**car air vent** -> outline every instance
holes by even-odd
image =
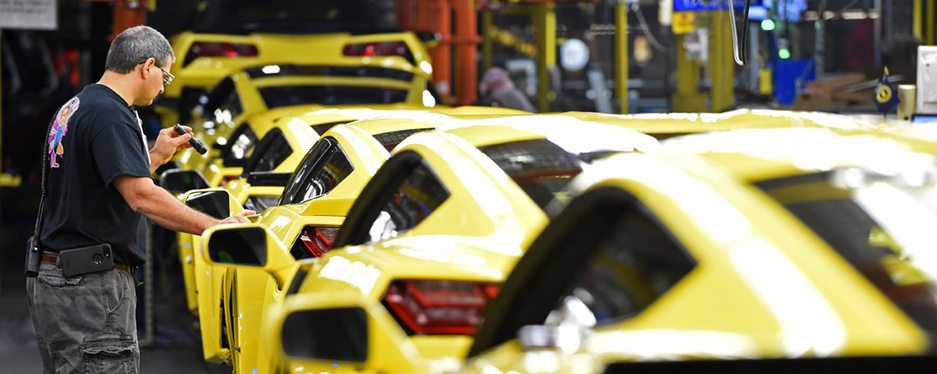
[[[396,146],[409,136],[418,132],[433,130],[432,128],[425,128],[421,129],[411,129],[375,134],[374,137],[376,139],[389,151],[393,150]]]
[[[292,173],[286,172],[250,172],[247,177],[247,182],[253,186],[278,186],[282,187],[286,185]]]

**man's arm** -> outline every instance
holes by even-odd
[[[212,226],[223,223],[250,222],[245,216],[255,214],[248,210],[231,216],[224,220],[219,220],[190,208],[182,203],[165,190],[155,185],[150,178],[123,175],[115,178],[114,185],[134,211],[144,215],[161,226],[170,230],[186,232],[191,234],[200,235],[203,231]]]

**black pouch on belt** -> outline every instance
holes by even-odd
[[[63,274],[63,276],[67,277],[114,269],[114,262],[110,245],[105,243],[96,245],[71,249],[63,250],[58,253],[59,259]]]
[[[41,259],[41,253],[35,240],[35,236],[31,236],[27,241],[27,250],[25,259],[24,272],[27,277],[35,277],[38,275]]]

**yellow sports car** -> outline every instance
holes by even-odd
[[[426,89],[432,72],[429,56],[419,39],[411,32],[396,32],[382,22],[386,18],[380,7],[367,0],[318,0],[313,7],[304,1],[286,0],[261,1],[241,0],[212,1],[202,1],[194,15],[189,15],[191,29],[170,39],[177,60],[170,72],[176,77],[156,105],[166,127],[180,120],[184,122],[203,94],[230,74],[250,67],[279,66],[283,72],[291,65],[307,66],[316,75],[333,77],[331,81],[321,82],[338,90],[340,95],[351,93],[342,89],[351,80],[370,80],[380,84],[408,80],[404,101],[421,106],[426,95],[430,95]]]
[[[915,146],[880,133],[809,128],[742,130],[671,138],[657,155],[615,155],[572,182],[574,199],[559,212],[525,253],[488,310],[474,342],[465,372],[650,372],[710,370],[789,372],[820,367],[840,367],[852,371],[884,371],[901,360],[849,360],[858,356],[912,356],[933,353],[937,334],[937,230],[937,165],[922,143]],[[805,358],[842,357],[836,366]]]
[[[202,109],[204,113],[194,116],[191,125],[194,134],[202,139],[211,151],[202,156],[191,148],[179,153],[175,158],[176,166],[188,170],[198,170],[207,175],[207,170],[212,164],[220,168],[231,167],[240,167],[252,151],[253,145],[269,128],[271,122],[290,115],[297,115],[328,106],[357,107],[368,107],[384,109],[413,108],[424,108],[423,102],[414,102],[408,99],[410,92],[415,89],[410,76],[399,76],[383,79],[344,76],[340,69],[322,69],[317,66],[295,65],[269,65],[248,68],[225,79],[212,91]]]
[[[369,118],[388,117],[388,121],[379,121],[375,124],[361,126],[362,130],[353,134],[366,140],[351,141],[337,135],[346,149],[352,145],[379,141],[389,151],[406,133],[394,133],[415,128],[431,128],[432,124],[403,122],[407,117],[422,115],[423,111],[403,110],[376,110],[364,109],[320,109],[292,117],[288,116],[271,123],[273,127],[258,144],[258,152],[246,161],[246,169],[240,174],[241,168],[210,167],[213,182],[218,180],[218,175],[228,179],[223,188],[231,192],[236,202],[259,213],[277,204],[288,179],[308,150],[321,134],[336,125]],[[178,233],[177,240],[179,259],[182,266],[188,306],[193,313],[197,313],[196,285],[194,281],[195,267],[199,260],[193,257],[193,234]],[[465,116],[511,115],[525,112],[500,108],[475,107],[467,106],[458,108],[438,107],[433,111]],[[179,193],[193,189],[198,181],[200,188],[208,188],[210,183],[195,171],[173,171],[174,177],[183,177],[189,182],[176,185],[169,181],[176,179],[164,177],[165,187]],[[373,172],[371,171],[357,187],[361,188]],[[388,156],[380,155],[375,159],[382,163]],[[360,155],[360,159],[371,159],[370,155]],[[245,143],[237,147],[248,147]],[[376,170],[372,167],[362,170]],[[245,131],[254,132],[245,127]]]
[[[255,187],[244,182],[238,182],[230,187],[232,204],[245,204],[254,196],[256,202],[276,197],[279,201],[263,212],[260,222],[283,230],[282,235],[296,240],[294,247],[296,258],[305,258],[320,255],[327,251],[336,231],[351,204],[367,182],[389,155],[389,150],[412,133],[433,129],[432,124],[407,119],[424,113],[416,111],[380,111],[364,110],[320,110],[293,120],[308,123],[334,124],[296,165],[295,171],[283,188]],[[234,273],[206,265],[201,257],[196,256],[193,262],[195,288],[199,290],[197,302],[189,305],[198,308],[203,339],[203,352],[206,359],[225,359],[229,357],[228,339],[222,340],[223,333],[238,330],[224,327],[239,323],[218,307],[220,302],[231,302],[237,295],[226,292],[235,280]],[[379,116],[386,118],[334,125],[356,119]],[[242,354],[234,354],[232,364],[237,367]],[[189,236],[187,240],[197,247],[199,238]],[[262,286],[267,282],[262,277],[258,284]],[[230,340],[236,340],[239,334],[232,334]],[[251,313],[245,316],[253,319],[255,314]],[[261,295],[259,290],[251,296]],[[271,195],[260,195],[270,191]],[[249,278],[242,276],[238,281]]]
[[[243,176],[227,184],[223,187],[233,193],[236,202],[246,208],[259,212],[269,206],[275,205],[288,178],[307,152],[320,137],[318,131],[324,131],[323,124],[328,124],[328,118],[325,122],[319,121],[315,118],[288,117],[283,120],[275,122],[272,128],[258,143],[258,152],[245,163]],[[182,270],[188,308],[193,312],[197,310],[196,287],[194,282],[195,260],[193,256],[193,235],[179,232],[177,236],[178,255]],[[197,179],[194,171],[184,171],[193,179]],[[183,187],[169,186],[175,190]]]
[[[278,303],[288,294],[309,294],[324,302],[316,307],[330,309],[340,300],[368,310],[367,318],[375,322],[365,333],[373,337],[375,353],[342,364],[374,370],[416,371],[431,365],[448,365],[465,353],[484,307],[497,291],[497,286],[521,252],[521,244],[547,222],[542,209],[572,177],[593,161],[611,153],[652,149],[658,144],[652,137],[619,127],[591,124],[561,116],[517,116],[482,119],[429,115],[421,119],[443,130],[415,134],[395,149],[394,154],[360,192],[349,197],[346,204],[357,198],[337,237],[334,227],[343,222],[339,217],[314,217],[327,211],[325,207],[312,209],[315,200],[291,218],[266,212],[259,223],[218,230],[214,240],[209,235],[205,259],[224,267],[236,262],[242,265],[265,265],[266,273],[237,265],[233,286],[224,303],[226,317],[233,321],[229,330],[236,370],[270,372],[278,365],[268,346],[257,342],[265,306]],[[256,250],[265,261],[246,262],[233,260]],[[306,370],[334,370],[329,357]],[[235,239],[240,235],[254,235],[259,232],[263,242]],[[324,328],[321,336],[308,339],[334,339]],[[328,249],[347,244],[354,245],[337,250]]]

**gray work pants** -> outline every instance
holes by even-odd
[[[139,349],[136,332],[135,309],[136,304],[135,281],[129,273],[116,270],[92,273],[66,278],[58,266],[42,263],[38,277],[27,279],[27,298],[45,373],[139,373]]]

